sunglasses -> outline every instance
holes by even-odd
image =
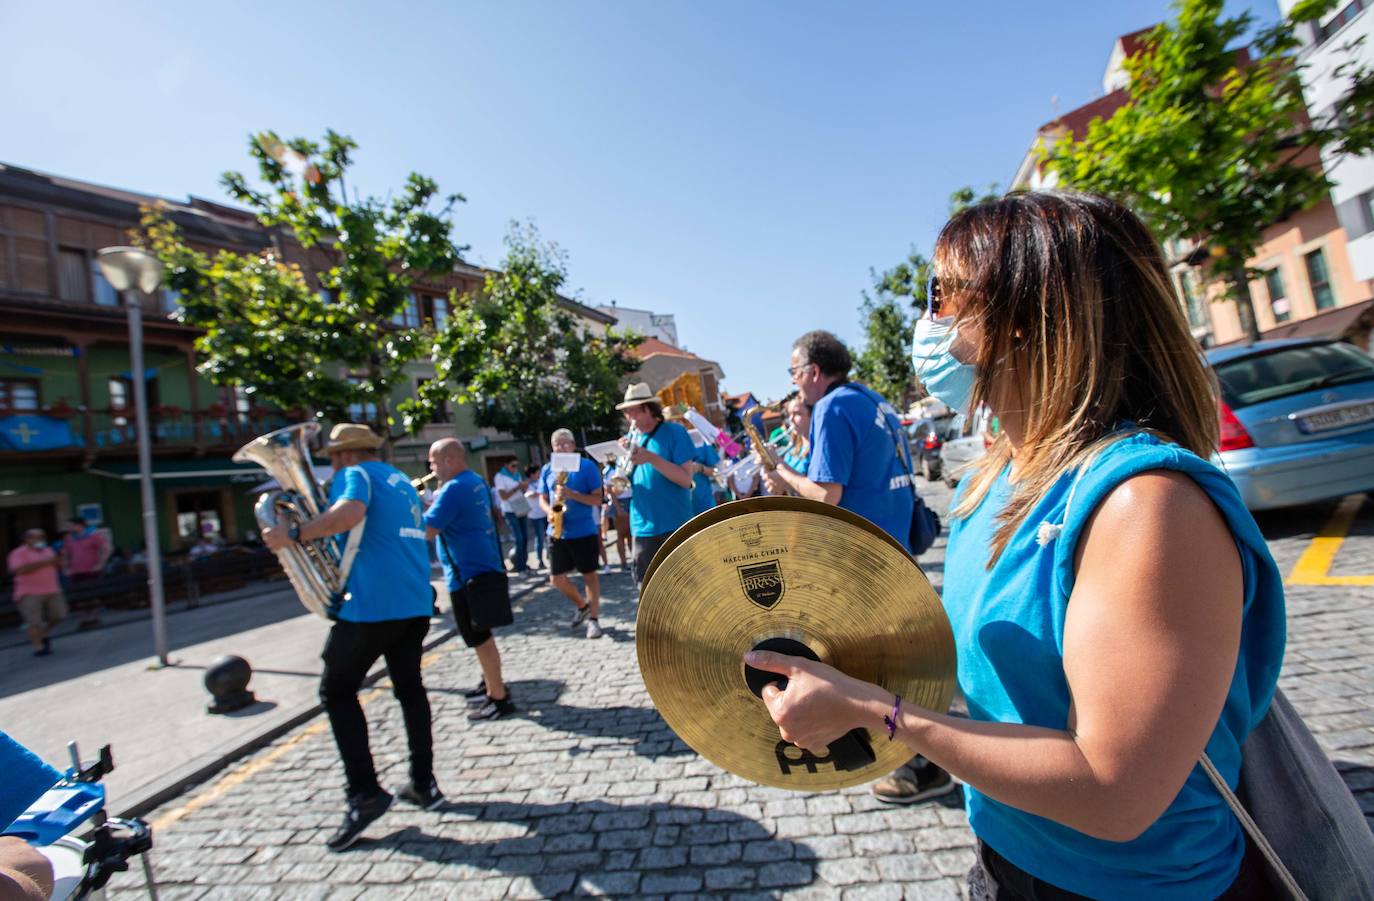
[[[943,304],[941,286],[939,278],[932,270],[926,284],[927,306],[926,316],[931,319],[936,319],[940,317]]]

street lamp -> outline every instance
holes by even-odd
[[[160,665],[169,666],[158,526],[152,484],[150,435],[147,404],[146,375],[143,352],[142,307],[134,288],[146,294],[156,291],[161,279],[163,267],[160,261],[147,251],[132,247],[110,247],[98,250],[97,261],[105,278],[121,296],[127,310],[135,406],[142,510],[147,556],[148,582],[153,623],[155,649]]]

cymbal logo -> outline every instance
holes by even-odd
[[[778,560],[771,560],[763,563],[738,566],[737,570],[744,593],[752,602],[766,609],[772,608],[783,596],[785,589],[785,583]]]
[[[742,527],[739,531],[739,536],[746,547],[754,547],[761,543],[762,539],[761,526],[757,523]]]

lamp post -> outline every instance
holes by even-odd
[[[159,537],[151,474],[151,444],[147,403],[146,376],[143,351],[142,310],[136,289],[146,294],[156,291],[161,279],[163,267],[160,261],[147,251],[132,247],[108,247],[97,252],[97,261],[105,277],[122,298],[127,311],[135,407],[143,525],[146,545],[148,579],[156,655],[161,666],[169,665]]]

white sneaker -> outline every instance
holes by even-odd
[[[614,572],[612,568],[609,564],[605,564],[600,571],[601,574],[611,574]]]
[[[588,619],[586,629],[586,638],[591,639],[596,639],[602,637],[604,633],[596,619]]]

